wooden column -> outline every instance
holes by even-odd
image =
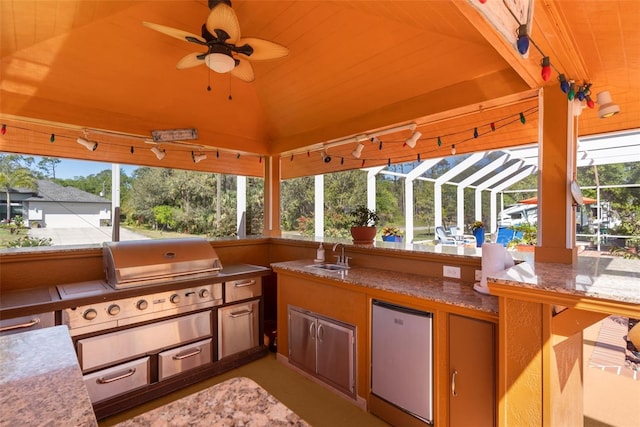
[[[568,102],[566,94],[554,87],[548,87],[541,95],[541,139],[539,143],[538,202],[538,245],[535,251],[535,262],[551,262],[573,264],[577,261],[577,251],[575,243],[575,213],[569,185],[576,175],[576,119],[573,114],[572,103]]]
[[[265,160],[264,204],[264,226],[263,235],[270,237],[277,237],[281,235],[280,222],[280,157],[269,156]]]

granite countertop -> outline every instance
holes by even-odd
[[[566,295],[597,300],[606,300],[626,304],[640,304],[640,262],[616,257],[578,257],[577,263],[573,265],[550,263],[522,263],[502,272],[492,274],[489,279],[490,282],[552,293],[559,295]]]
[[[255,427],[266,426],[310,426],[306,422],[256,383],[250,379],[242,377],[236,377],[150,411],[118,424],[117,427],[156,426],[189,426],[193,427],[202,426],[251,426]]]
[[[313,260],[297,260],[271,264],[273,269],[307,274],[318,277],[326,278],[342,283],[391,292],[418,298],[486,312],[494,314],[498,314],[498,301],[496,297],[479,293],[473,290],[473,283],[424,276],[394,271],[361,267],[352,267],[348,270],[338,271],[329,271],[313,267]]]
[[[66,326],[56,326],[12,335],[0,336],[0,414],[0,426],[12,427],[17,426],[98,426],[88,393],[84,385],[81,373],[71,339]]]

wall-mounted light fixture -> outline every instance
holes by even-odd
[[[78,138],[77,141],[78,144],[82,145],[90,151],[94,151],[96,150],[98,146],[98,142],[93,142],[88,140],[84,138]]]
[[[323,160],[324,163],[330,163],[332,159],[330,155],[329,156],[325,149],[321,151],[321,156]]]
[[[361,155],[364,148],[364,144],[360,143],[359,142],[355,149],[351,153],[354,158],[360,158]]]
[[[208,158],[206,154],[200,154],[196,155],[192,150],[191,155],[192,153],[192,159],[194,163],[197,163]]]
[[[156,156],[158,160],[162,160],[166,155],[166,150],[158,148],[159,147],[155,146],[150,149]]]
[[[414,131],[412,135],[405,141],[406,145],[412,148],[414,148],[415,147],[418,140],[422,135],[422,133],[418,131]]]
[[[603,91],[597,94],[597,104],[599,105],[598,114],[600,118],[607,118],[619,113],[620,109],[619,105],[613,103],[612,100],[611,95],[609,91]]]

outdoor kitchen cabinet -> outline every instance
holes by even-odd
[[[450,381],[449,408],[450,426],[496,426],[496,397],[495,325],[490,322],[457,315],[449,314],[449,375]]]
[[[292,364],[317,377],[351,397],[355,397],[355,327],[297,307],[289,306],[289,360]]]

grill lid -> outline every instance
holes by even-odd
[[[118,242],[105,242],[103,249],[103,259],[107,283],[116,289],[161,283],[174,279],[185,279],[209,276],[218,273],[222,266],[215,251],[206,239],[198,238],[181,238],[176,239],[141,240]]]

